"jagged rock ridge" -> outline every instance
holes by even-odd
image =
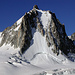
[[[10,45],[15,47],[13,48],[17,48],[20,47],[20,53],[24,53],[30,46],[31,44],[31,40],[33,37],[33,36],[32,32],[33,28],[39,32],[41,33],[42,37],[46,36],[44,37],[46,37],[46,42],[49,48],[50,47],[53,45],[55,47],[51,50],[58,55],[59,54],[59,50],[63,51],[61,52],[67,55],[70,51],[72,53],[74,52],[75,54],[75,47],[72,40],[68,38],[68,37],[65,31],[65,26],[59,22],[60,21],[56,18],[55,13],[53,13],[50,11],[45,11],[39,10],[38,6],[36,5],[35,5],[32,10],[27,13],[25,13],[25,14],[20,20],[15,23],[10,27],[7,28],[3,31],[1,37],[2,35],[2,40],[0,44],[1,47],[3,44],[12,44]],[[44,26],[41,19],[42,13],[43,11],[45,15],[49,15],[48,14],[52,17],[50,17],[51,19],[48,23],[48,24],[45,28]]]

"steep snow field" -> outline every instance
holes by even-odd
[[[21,56],[19,53],[20,48],[14,49],[14,47],[9,44],[6,45],[5,43],[1,48],[0,46],[0,75],[73,75],[73,74],[75,75],[75,62],[70,61],[64,54],[62,55],[60,50],[60,52],[58,56],[57,55],[53,53],[52,48],[54,47],[53,45],[50,47],[47,46],[46,37],[47,36],[42,36],[40,32],[37,31],[39,30],[35,30],[34,28],[32,29],[33,37],[31,41],[31,45],[23,55]],[[48,24],[51,23],[51,15],[48,11],[36,10],[39,12],[39,16],[38,17],[40,20],[44,28],[48,28]],[[18,25],[16,29],[13,31],[17,31],[19,29],[21,21],[22,21],[22,18],[21,18],[17,21],[17,25]],[[0,43],[2,38],[1,36],[1,32],[0,34]]]
[[[30,48],[24,53],[22,57],[18,54],[19,48],[15,49],[9,45],[4,45],[1,47],[0,48],[0,75],[55,75],[53,74],[58,75],[70,75],[75,74],[75,63],[70,61],[64,56],[62,55],[56,56],[51,50],[52,46],[51,48],[48,48],[45,40],[45,37],[41,37],[43,36],[38,32],[35,32],[34,35],[33,39],[32,39]],[[33,31],[35,31],[34,28]]]
[[[38,17],[40,20],[43,26],[43,28],[46,28],[50,25],[47,25],[51,23],[51,13],[50,15],[49,11],[48,11],[36,10],[39,12]]]

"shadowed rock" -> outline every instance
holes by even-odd
[[[33,8],[39,9],[37,5],[34,5]]]

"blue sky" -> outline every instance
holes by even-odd
[[[26,13],[24,12],[27,12],[32,9],[35,4],[38,5],[39,9],[45,10],[49,10],[55,13],[57,17],[62,24],[64,23],[67,35],[70,35],[75,32],[75,0],[0,0],[0,32],[4,30],[6,27],[11,26],[22,16]]]

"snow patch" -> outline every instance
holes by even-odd
[[[1,44],[2,37],[1,36],[2,32],[0,32],[0,42]]]
[[[21,24],[23,16],[17,21],[17,25]]]
[[[21,24],[17,26],[14,30],[14,31],[18,31],[18,30],[21,25]]]

